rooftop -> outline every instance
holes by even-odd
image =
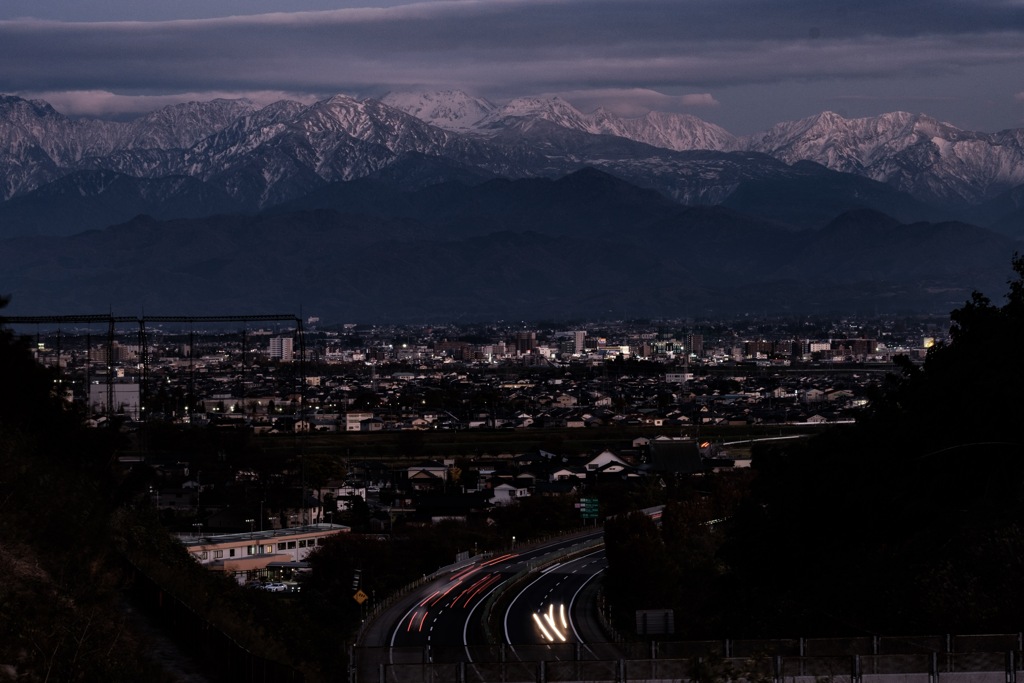
[[[215,544],[229,544],[237,542],[258,541],[268,541],[273,539],[292,538],[318,533],[333,532],[341,533],[351,531],[349,526],[330,523],[318,523],[296,527],[258,531],[211,535],[198,535],[193,534],[183,535],[179,537],[183,544],[187,547],[197,547]]]

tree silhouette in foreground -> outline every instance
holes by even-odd
[[[752,484],[735,513],[706,533],[680,540],[681,525],[667,519],[662,531],[672,572],[665,595],[677,594],[677,630],[687,637],[779,637],[881,634],[1019,632],[1019,606],[1024,602],[1024,440],[1017,423],[1024,412],[1024,357],[1017,349],[1024,336],[1024,258],[1015,257],[1006,302],[1000,306],[978,293],[951,314],[950,340],[932,347],[921,367],[901,359],[900,371],[873,389],[871,405],[855,426],[838,427],[808,442],[755,448]]]
[[[931,348],[921,368],[901,360],[902,373],[877,388],[869,412],[853,428],[833,431],[805,446],[766,450],[754,455],[758,479],[724,553],[748,603],[759,605],[760,620],[748,622],[751,627],[770,626],[804,634],[811,625],[826,632],[951,632],[1020,630],[1016,607],[1024,596],[1019,578],[1024,568],[1024,439],[1016,425],[1023,408],[1024,357],[1015,349],[1024,332],[1024,259],[1015,256],[1006,303],[999,307],[979,293],[951,314],[950,341]]]

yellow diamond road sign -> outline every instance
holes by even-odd
[[[353,597],[360,605],[368,599],[368,596],[362,590],[358,590],[353,596]]]

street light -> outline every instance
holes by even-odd
[[[245,521],[249,524],[250,528],[250,537],[251,539],[253,535],[254,525],[254,521],[256,521],[252,518],[247,518]]]

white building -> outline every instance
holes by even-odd
[[[135,420],[139,420],[140,412],[140,388],[138,383],[115,383],[111,385],[104,383],[92,383],[89,387],[89,404],[92,414],[123,414]]]
[[[373,418],[374,414],[371,412],[362,412],[354,411],[345,413],[344,418],[344,426],[346,432],[355,432],[362,431],[362,422]]]
[[[315,548],[324,544],[327,539],[339,533],[349,532],[351,528],[341,525],[324,523],[292,528],[185,538],[181,539],[190,554],[202,565],[212,570],[233,574],[241,582],[254,577],[267,570],[270,565],[303,562]]]
[[[269,357],[272,359],[277,359],[283,362],[291,362],[294,357],[293,345],[295,341],[290,337],[272,337],[269,341]]]
[[[518,486],[506,483],[501,483],[493,489],[494,496],[489,499],[489,502],[495,505],[508,505],[522,498],[529,497],[530,493],[526,487]]]

